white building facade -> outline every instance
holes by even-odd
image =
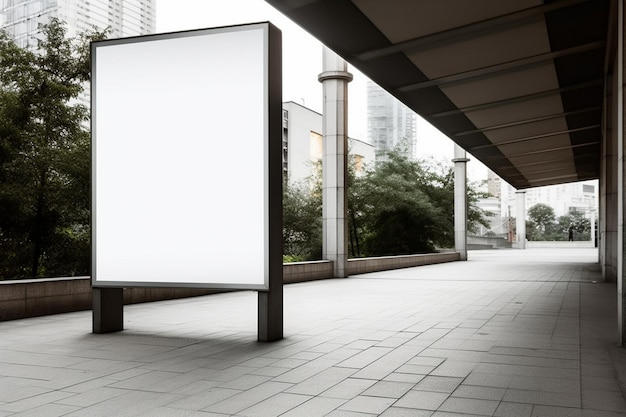
[[[306,180],[314,175],[318,165],[321,161],[323,156],[323,115],[294,102],[284,102],[283,107],[283,174],[291,184]],[[374,147],[366,142],[352,138],[348,138],[349,156],[353,159],[357,173],[362,171],[368,166],[374,165],[375,157]]]

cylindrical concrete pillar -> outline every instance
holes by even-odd
[[[513,247],[520,249],[526,249],[526,216],[525,199],[526,191],[516,191],[516,240]]]
[[[347,275],[348,242],[347,237],[348,230],[347,217],[347,176],[348,142],[347,125],[348,101],[347,86],[353,77],[347,70],[347,63],[327,47],[323,50],[323,70],[318,79],[323,85],[323,151],[322,170],[323,181],[322,185],[323,211],[323,258],[334,262],[334,276],[339,278]]]
[[[454,158],[452,161],[454,162],[454,223],[455,251],[460,253],[460,260],[467,261],[467,210],[468,206],[467,195],[467,163],[469,160],[466,156],[466,151],[455,143]]]

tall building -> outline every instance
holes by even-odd
[[[108,27],[111,31],[111,37],[122,37],[149,34],[155,31],[156,0],[10,0],[0,0],[0,27],[7,31],[20,47],[35,46],[39,34],[38,25],[47,23],[51,17],[55,17],[67,23],[68,35],[74,36],[78,33],[92,29],[94,26],[101,30]]]
[[[414,112],[376,84],[368,80],[367,89],[368,139],[375,149],[377,161],[385,160],[388,152],[397,149],[409,158],[414,158],[417,146],[416,123],[416,116]]]

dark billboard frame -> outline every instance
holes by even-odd
[[[275,340],[282,337],[282,56],[280,31],[269,22],[99,41],[91,43],[92,157],[92,283],[94,291],[94,333],[122,330],[123,287],[203,288],[259,291],[259,340]],[[223,156],[224,146],[208,140],[205,128],[228,142],[233,153]],[[179,127],[186,128],[192,125],[181,138],[172,138],[170,133]],[[163,161],[171,162],[177,159],[183,161],[179,167],[164,166]],[[241,256],[234,242],[249,245]],[[216,189],[216,195],[208,196],[201,192]],[[242,219],[242,204],[249,215]],[[171,92],[172,96],[160,95],[163,90]],[[196,115],[186,119],[187,110]],[[233,203],[226,202],[235,196],[239,199]],[[211,156],[214,145],[219,150]],[[166,199],[174,194],[173,203]],[[180,221],[187,227],[176,227]],[[170,237],[167,229],[175,229]]]

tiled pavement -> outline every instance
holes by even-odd
[[[105,335],[91,335],[91,313],[83,312],[0,323],[0,416],[195,416],[388,416],[611,417],[626,416],[626,350],[616,347],[615,327],[616,297],[615,284],[600,283],[596,252],[590,249],[533,249],[470,252],[468,261],[362,275],[346,279],[294,284],[285,287],[285,340],[264,345],[256,342],[256,293],[242,292],[131,306],[125,308],[125,332]]]

